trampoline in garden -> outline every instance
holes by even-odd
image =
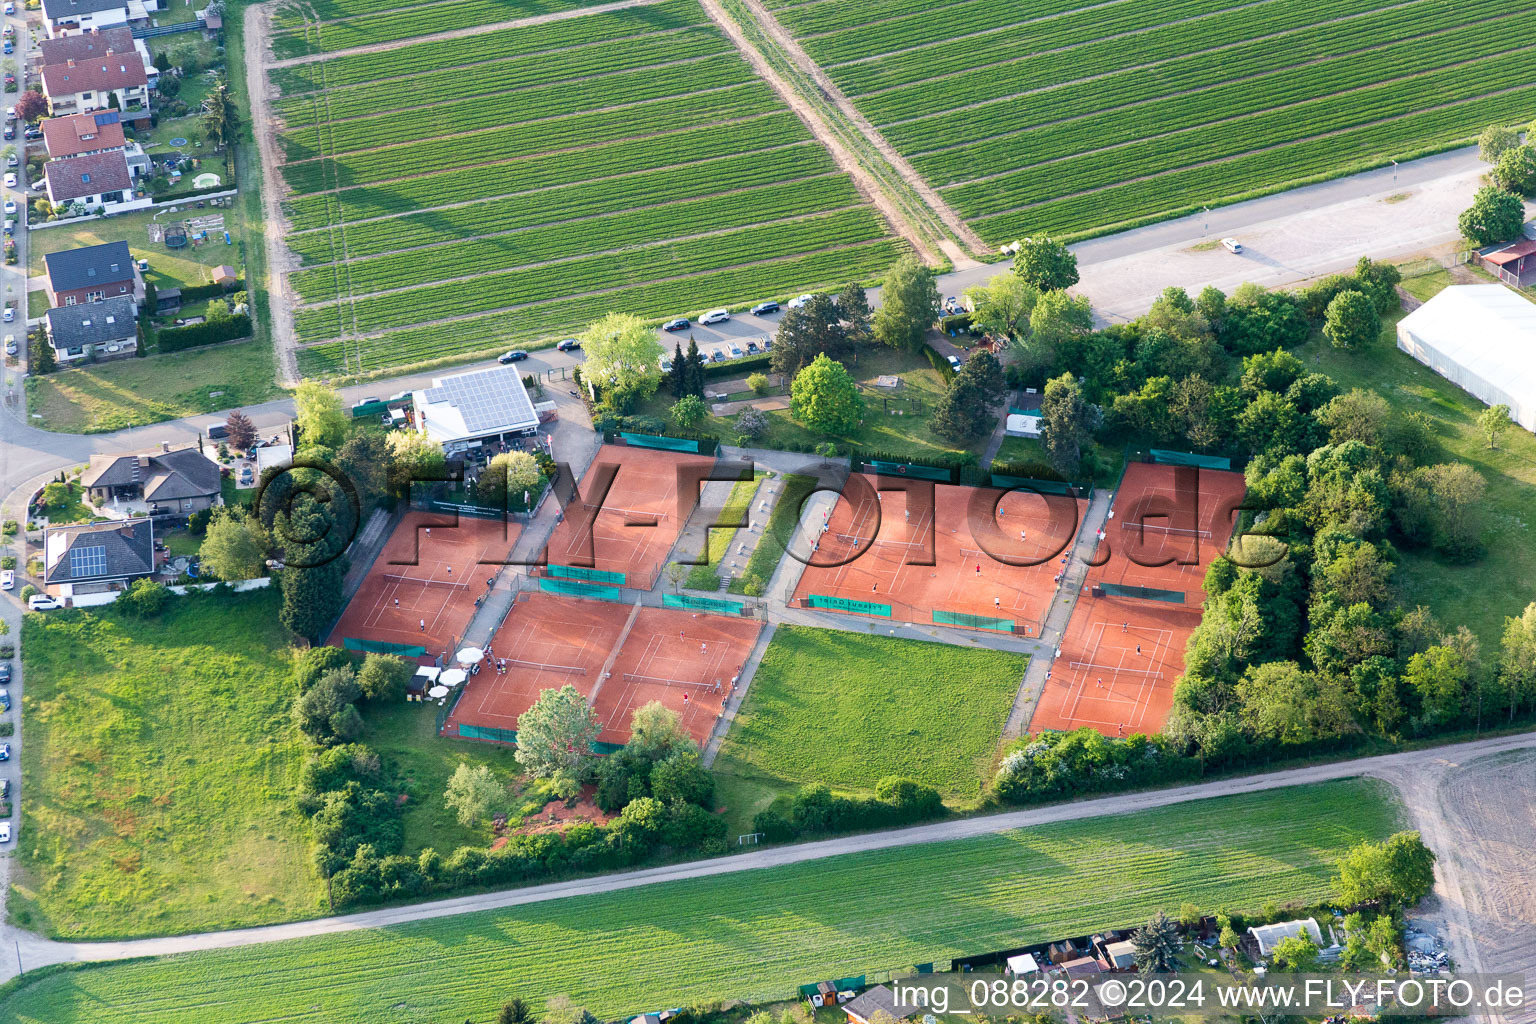
[[[173,147],[185,147],[188,143],[188,139],[181,137],[170,139],[168,144]]]
[[[164,241],[168,248],[175,249],[185,247],[188,243],[188,233],[184,224],[166,225],[164,233]]]

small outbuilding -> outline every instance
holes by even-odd
[[[867,990],[856,998],[844,1004],[843,1007],[850,1024],[867,1024],[876,1012],[882,1010],[898,1021],[909,1018],[912,1014],[912,1009],[898,1007],[893,991],[888,986],[878,985]]]
[[[213,270],[213,282],[223,286],[227,289],[232,288],[238,284],[239,278],[238,271],[234,267],[227,265],[221,265]]]
[[[1104,966],[1112,970],[1123,970],[1133,968],[1135,964],[1135,946],[1128,940],[1106,943],[1103,948],[1104,952]]]
[[[1007,973],[1019,976],[1025,976],[1039,972],[1040,968],[1034,956],[1029,953],[1023,953],[1008,958],[1006,962]]]
[[[1506,404],[1514,420],[1528,430],[1536,430],[1536,304],[1500,284],[1449,286],[1397,323],[1397,347],[1488,405]]]
[[[1269,956],[1277,944],[1285,939],[1303,935],[1320,948],[1325,946],[1319,926],[1313,918],[1303,919],[1252,927],[1247,932],[1255,939],[1261,956]]]

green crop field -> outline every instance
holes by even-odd
[[[27,615],[22,636],[26,676],[23,823],[9,910],[12,919],[35,931],[74,938],[196,931],[285,920],[314,914],[324,900],[293,810],[292,793],[304,751],[289,718],[291,674],[287,633],[276,621],[280,595],[274,589],[247,594],[176,599],[156,622],[127,620],[109,610]]]
[[[1225,0],[1051,0],[1023,7],[1008,0],[898,1],[876,7],[850,0],[772,4],[775,15],[867,117],[987,242],[995,244],[1040,231],[1072,236],[1161,217],[1448,147],[1472,138],[1489,122],[1521,123],[1536,113],[1536,90],[1525,73],[1536,46],[1536,23],[1529,0],[1510,6],[1487,0],[1454,4],[1417,0],[1385,7],[1374,0],[1268,0],[1238,5]]]
[[[300,372],[311,377],[365,377],[548,343],[611,311],[661,318],[875,278],[906,250],[824,149],[708,20],[697,0],[674,0],[613,11],[579,13],[580,4],[549,0],[515,7],[476,25],[564,9],[581,16],[275,67],[289,245],[299,264],[292,274]],[[379,31],[376,42],[458,26],[459,4],[383,9],[370,0],[339,0],[317,13],[324,31],[279,36],[340,49],[335,32]],[[395,27],[434,11],[447,18],[394,37]]]
[[[104,966],[45,977],[8,996],[6,1019],[28,1024],[91,1020],[92,1024],[246,1024],[275,1020],[337,1024],[420,1024],[491,1019],[502,1001],[519,994],[539,1007],[547,996],[564,992],[604,1020],[704,999],[786,999],[805,981],[888,970],[1143,921],[1155,909],[1175,910],[1184,902],[1233,910],[1327,898],[1335,858],[1355,840],[1381,838],[1399,827],[1400,809],[1381,783],[1353,780],[1186,804],[1123,816],[1061,823],[968,840],[930,843],[776,868],[668,883],[376,930]]]
[[[775,633],[722,749],[717,771],[784,784],[819,782],[851,790],[872,790],[880,777],[900,774],[955,796],[976,797],[1029,661],[1025,655],[832,630],[783,625]],[[944,671],[934,671],[940,658]]]

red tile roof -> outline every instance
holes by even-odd
[[[43,66],[66,64],[70,59],[79,62],[101,57],[108,53],[121,54],[137,53],[130,28],[124,27],[114,27],[101,31],[82,33],[39,41]]]
[[[1536,240],[1526,240],[1494,253],[1487,254],[1482,257],[1483,261],[1501,266],[1518,260],[1523,257],[1536,253]]]
[[[70,157],[99,150],[121,148],[126,145],[126,138],[116,110],[45,119],[41,124],[48,153],[53,158]],[[109,122],[98,125],[98,120]]]
[[[43,66],[42,79],[45,93],[50,97],[63,96],[89,91],[106,91],[147,85],[147,76],[142,61],[136,53],[128,53],[57,65]]]
[[[66,160],[52,160],[44,167],[51,201],[62,202],[106,192],[127,190],[133,186],[124,153],[119,150],[82,156]]]

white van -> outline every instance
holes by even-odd
[[[29,610],[39,611],[54,610],[61,607],[60,603],[52,597],[44,594],[34,594],[28,598],[28,606]]]

